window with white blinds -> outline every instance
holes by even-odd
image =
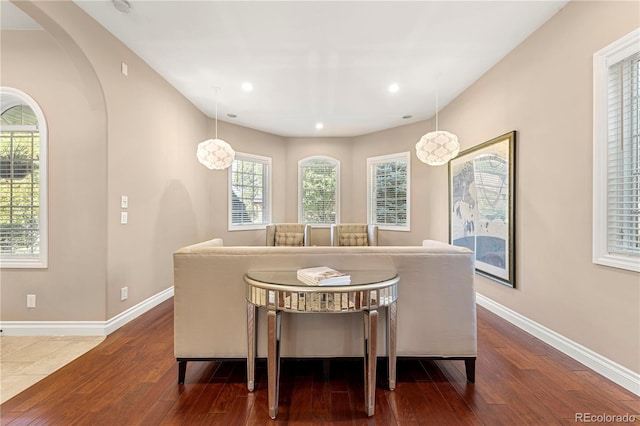
[[[47,247],[46,144],[46,124],[41,110],[33,99],[17,89],[2,87],[0,91],[2,106],[0,113],[0,266],[4,268],[47,268]]]
[[[403,231],[410,231],[409,215],[410,211],[409,205],[410,161],[410,152],[401,153],[369,158],[367,159],[368,171],[368,223],[378,225],[380,229]]]
[[[298,222],[319,225],[327,225],[339,222],[339,183],[340,165],[339,161],[329,157],[318,157],[305,158],[299,162],[299,173]]]
[[[230,184],[229,193],[229,230],[263,229],[271,220],[270,181],[271,158],[243,153],[236,153],[235,158],[229,170],[229,180]]]
[[[640,29],[598,52],[594,56],[594,263],[637,271],[640,271]]]

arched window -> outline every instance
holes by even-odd
[[[327,225],[339,222],[339,184],[340,164],[338,160],[329,157],[315,156],[304,159],[299,162],[299,196],[298,200],[299,206],[298,222],[312,224]]]
[[[47,193],[46,122],[39,106],[31,97],[19,90],[0,86],[0,265],[4,268],[47,268]]]

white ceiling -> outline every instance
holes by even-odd
[[[110,0],[75,0],[77,4],[136,53],[208,116],[215,116],[216,86],[219,119],[284,136],[355,136],[434,117],[437,91],[440,109],[451,101],[565,5],[568,1],[372,1],[165,1],[133,0],[130,13],[124,14],[116,10]],[[242,91],[241,84],[249,80],[255,88],[252,92]],[[400,85],[397,93],[389,93],[387,89],[392,82]],[[315,129],[316,122],[324,122],[324,130]],[[226,117],[232,112],[237,118]]]
[[[24,29],[28,30],[33,29],[39,29],[42,27],[21,11],[21,10],[14,6],[7,0],[0,0],[0,29],[4,30],[17,29],[21,30]]]

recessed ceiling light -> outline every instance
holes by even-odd
[[[399,91],[399,85],[397,83],[393,83],[389,85],[388,90],[391,93],[395,93]]]
[[[227,116],[231,118],[237,118],[237,115],[232,113],[228,113]]]
[[[319,130],[324,128],[324,127],[323,123],[319,122],[317,124],[316,122],[315,128]]]
[[[116,9],[122,13],[127,14],[130,12],[131,8],[131,4],[126,0],[112,0],[113,4]]]
[[[253,89],[253,85],[249,82],[244,82],[242,85],[242,89],[247,92],[251,92]]]

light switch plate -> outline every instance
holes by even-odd
[[[120,223],[123,224],[127,224],[128,222],[128,213],[123,211],[122,213],[121,211],[121,219]]]
[[[124,195],[122,195],[121,198],[121,208],[128,208],[128,196]]]

